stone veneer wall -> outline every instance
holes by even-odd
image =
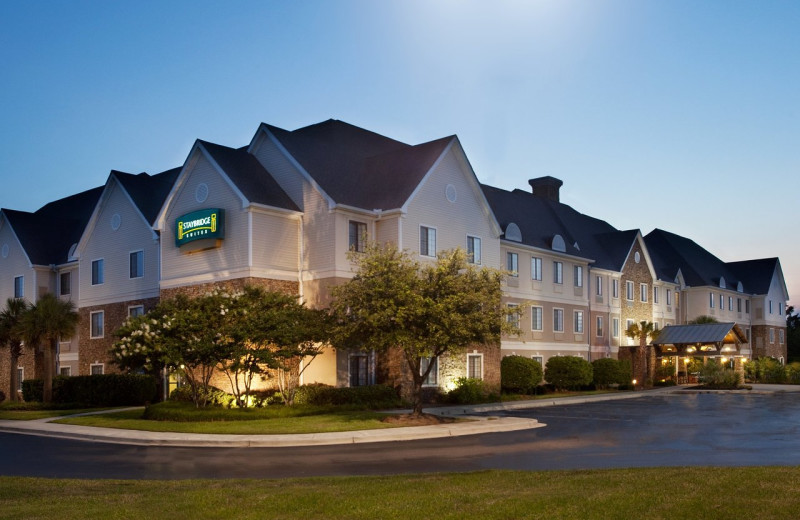
[[[787,359],[786,331],[786,327],[775,327],[764,325],[755,325],[751,327],[751,341],[752,357],[755,358],[768,356],[770,357]],[[774,342],[770,344],[769,337],[769,330],[774,328]],[[784,330],[784,344],[779,343],[780,334],[780,330]]]
[[[299,285],[297,281],[291,281],[249,277],[220,281],[162,289],[160,292],[161,298],[168,299],[172,298],[179,294],[183,294],[189,297],[198,297],[216,289],[232,292],[240,290],[247,285],[261,287],[269,291],[273,291],[291,295],[295,295],[299,294]]]
[[[43,357],[40,351],[36,357],[30,348],[23,347],[16,369],[21,366],[24,370],[24,379],[33,379],[42,377],[43,363]],[[10,397],[11,393],[10,382],[10,357],[8,348],[5,347],[0,350],[0,390],[5,396],[7,401]],[[18,399],[22,400],[21,392]]]
[[[467,354],[477,353],[483,355],[483,380],[488,391],[495,393],[500,393],[500,372],[501,350],[499,344],[477,344],[456,355],[445,355],[439,358],[439,388],[443,393],[445,384],[458,378],[467,376]],[[376,383],[384,384],[397,388],[402,399],[411,400],[413,389],[413,379],[405,357],[400,349],[394,349],[378,355],[376,365]]]
[[[79,318],[78,374],[72,375],[90,375],[90,364],[104,363],[104,373],[118,373],[119,371],[115,365],[111,364],[110,349],[116,339],[114,333],[128,317],[128,307],[142,305],[146,313],[158,304],[159,298],[149,298],[81,308],[78,310]],[[91,312],[104,311],[104,337],[91,340],[91,323],[90,318]]]

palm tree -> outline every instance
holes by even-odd
[[[19,324],[22,317],[28,310],[30,306],[26,300],[15,298],[8,298],[5,307],[0,313],[0,346],[8,346],[10,353],[10,391],[9,400],[16,401],[19,399],[17,389],[19,387],[18,374],[18,366],[19,358],[22,352],[23,339],[19,329]]]
[[[625,332],[627,336],[634,340],[638,339],[639,343],[636,347],[633,359],[633,369],[634,377],[637,381],[637,386],[644,386],[652,379],[650,363],[647,355],[647,349],[648,339],[653,339],[660,332],[655,329],[655,325],[651,322],[644,320],[638,324],[632,323]]]
[[[74,333],[79,317],[73,302],[59,299],[51,293],[47,293],[23,315],[21,322],[22,335],[30,346],[40,346],[44,341],[44,376],[43,399],[45,403],[52,402],[52,382],[54,377],[56,348],[59,338],[70,339]]]

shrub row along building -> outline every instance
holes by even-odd
[[[391,242],[426,261],[445,249],[466,248],[474,263],[509,270],[505,291],[508,305],[519,306],[520,336],[503,338],[500,345],[478,345],[432,371],[427,383],[445,388],[458,376],[482,377],[490,387],[498,387],[500,357],[512,354],[531,356],[545,363],[550,356],[617,357],[632,341],[625,337],[626,326],[644,319],[663,327],[706,315],[739,325],[748,340],[733,355],[786,357],[785,306],[788,296],[778,258],[725,263],[689,239],[658,229],[645,236],[638,230],[618,230],[602,220],[586,216],[559,201],[560,180],[548,176],[530,180],[531,190],[508,191],[480,184],[456,135],[412,146],[334,119],[292,131],[262,124],[246,147],[234,148],[197,140],[183,166],[154,175],[111,172],[105,185],[48,204],[32,213],[3,209],[0,215],[0,297],[36,300],[48,291],[76,303],[81,319],[74,337],[59,344],[58,371],[64,376],[114,372],[108,355],[114,330],[129,316],[145,313],[161,299],[177,293],[201,294],[214,287],[235,288],[249,283],[299,296],[312,307],[327,306],[331,287],[353,276],[347,251],[363,249],[367,236],[381,243]],[[394,383],[390,357],[329,349],[304,371],[304,381],[351,387],[382,381]],[[42,376],[35,354],[26,349],[19,366],[20,379]],[[0,360],[0,391],[10,392],[7,349]]]

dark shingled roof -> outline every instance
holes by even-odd
[[[327,121],[292,131],[288,131],[269,125],[263,124],[280,142],[327,194],[337,203],[370,210],[375,209],[389,210],[402,207],[427,173],[455,136],[451,136],[414,146],[397,141],[341,121],[331,119]]]
[[[735,272],[725,263],[690,239],[660,229],[656,229],[645,236],[645,242],[647,246],[657,274],[660,279],[673,280],[680,268],[686,284],[693,287],[702,286],[720,287],[720,278],[724,277],[728,289],[736,289],[738,282],[742,281],[745,292],[753,292]]]
[[[36,265],[45,265],[66,263],[71,246],[79,241],[104,188],[100,186],[47,204],[34,213],[5,209],[3,210],[32,263]]]
[[[487,185],[480,185],[502,229],[512,222],[519,226],[524,244],[543,249],[551,249],[553,235],[560,234],[565,241],[567,254],[594,260],[593,266],[616,271],[621,270],[638,232],[637,230],[619,231],[605,221],[582,214],[565,204],[534,195],[528,191],[518,190],[511,192]]]
[[[245,148],[234,149],[205,141],[197,140],[200,144],[211,156],[250,202],[295,211],[300,211],[297,206],[256,158],[247,152]]]
[[[679,325],[669,325],[664,327],[652,343],[654,345],[663,345],[708,344],[724,342],[726,337],[733,331],[735,335],[739,335],[739,342],[745,342],[746,338],[742,332],[732,321],[731,323],[714,323]],[[734,343],[734,341],[729,341],[726,343]]]
[[[144,172],[137,175],[112,170],[111,174],[121,183],[143,215],[149,224],[153,224],[181,169],[179,167],[151,176]]]
[[[745,261],[731,262],[727,264],[732,271],[737,274],[748,292],[755,294],[768,294],[774,274],[779,264],[779,258],[765,258]]]

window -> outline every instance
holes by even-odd
[[[785,340],[785,336],[784,335],[785,331],[783,329],[779,329],[779,343],[782,344],[783,344]]]
[[[574,266],[574,286],[577,287],[582,287],[583,285],[583,267],[581,266]]]
[[[103,375],[104,373],[104,364],[91,364],[90,367],[90,375]]]
[[[597,276],[596,279],[596,295],[598,296],[602,296],[603,292],[603,280],[601,276]]]
[[[714,294],[715,293],[711,292],[709,294],[709,305],[711,309],[713,309],[715,300],[714,298]]]
[[[563,284],[563,263],[555,261],[553,264],[553,277],[554,283],[559,284]]]
[[[104,259],[98,259],[91,262],[91,285],[99,285],[104,283]]]
[[[741,298],[737,298],[737,312],[740,313],[742,312],[742,300]]]
[[[599,315],[596,319],[596,336],[598,337],[602,337],[604,336],[603,323],[603,318]]]
[[[518,328],[519,326],[519,313],[518,304],[507,304],[508,311],[507,318],[508,323],[512,325],[513,327]]]
[[[648,286],[645,284],[640,284],[640,301],[643,302],[647,302],[648,300]]]
[[[750,328],[746,328],[748,329],[745,329],[747,343],[749,344],[750,342]]]
[[[536,361],[541,365],[543,365],[543,357],[538,355],[534,355],[530,357],[535,361]]]
[[[670,289],[666,289],[666,304],[667,306],[671,306],[672,304],[672,292]]]
[[[348,226],[348,247],[350,251],[364,252],[366,244],[367,228],[365,223],[354,221],[349,221]]]
[[[482,369],[482,354],[468,354],[467,359],[467,377],[477,379],[482,379],[483,374]]]
[[[769,341],[770,343],[774,343],[775,338],[775,334],[774,333],[775,329],[774,328],[770,328],[769,331]]]
[[[71,367],[69,366],[61,366],[59,370],[59,375],[66,377],[72,376],[71,375]]]
[[[144,252],[140,250],[140,251],[131,252],[129,256],[129,276],[131,279],[135,278],[139,278],[143,277],[144,273]]]
[[[435,386],[438,385],[438,357],[425,357],[420,359],[420,375],[424,374],[430,365],[434,365],[430,369],[430,371],[423,381],[423,385]]]
[[[773,301],[771,300],[769,300],[769,314],[773,314]]]
[[[613,337],[619,337],[620,332],[619,329],[619,319],[617,318],[613,318],[612,321],[612,333]]]
[[[144,315],[144,309],[143,305],[138,305],[136,306],[132,306],[128,307],[128,317],[133,318]]]
[[[543,331],[543,308],[538,306],[531,306],[532,314],[532,326],[531,324],[532,331]]]
[[[507,265],[506,269],[511,273],[511,276],[518,277],[518,253],[507,252]]]
[[[481,264],[482,259],[481,256],[481,239],[477,237],[467,236],[467,248],[468,262],[475,264]]]
[[[541,281],[542,279],[542,259],[537,257],[531,257],[531,276],[532,280],[536,280]]]
[[[90,338],[94,339],[97,338],[102,338],[104,335],[104,311],[97,311],[90,314],[91,327],[90,334]]]
[[[728,299],[728,310],[731,311],[733,310],[733,300],[731,296],[729,296]]]
[[[657,287],[653,287],[653,302],[654,304],[658,304],[659,302],[659,288]]]
[[[553,330],[556,332],[564,332],[564,313],[563,309],[554,309],[553,320]]]
[[[720,294],[719,301],[719,307],[722,312],[725,308],[724,301],[724,295],[722,294]]]
[[[749,300],[745,300],[745,313],[749,314],[750,312],[750,302]]]
[[[17,383],[17,387],[16,391],[21,393],[23,390],[23,385],[22,385],[24,378],[24,368],[22,367],[18,367],[17,370],[17,379],[18,379]]]
[[[368,356],[365,354],[355,354],[350,356],[349,363],[349,379],[350,387],[364,386],[368,385]]]
[[[582,334],[584,332],[583,311],[574,311],[574,332]]]
[[[420,254],[424,256],[436,257],[436,229],[424,226],[420,226]]]
[[[63,296],[63,295],[67,295],[71,294],[71,272],[60,273],[60,283],[59,294]]]
[[[24,298],[24,276],[18,276],[14,278],[14,298]]]
[[[619,298],[619,280],[613,278],[612,283],[612,297],[615,298]]]
[[[629,301],[633,301],[634,297],[634,283],[631,281],[626,281],[626,299]]]
[[[778,305],[778,312],[779,316],[783,315],[783,303],[779,302]]]
[[[630,319],[627,319],[626,322],[626,331],[630,329],[630,327],[634,324],[634,320]],[[629,338],[629,344],[633,344],[633,339],[631,338]]]

